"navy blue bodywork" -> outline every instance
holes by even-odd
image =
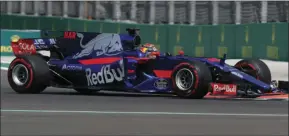
[[[212,75],[216,72],[225,74],[228,81],[235,84],[248,84],[252,90],[264,90],[262,91],[275,90],[269,86],[271,85],[263,82],[250,75],[243,72],[236,68],[225,63],[226,58],[225,54],[223,59],[212,61],[212,58],[199,58],[180,55],[173,56],[166,53],[161,53],[156,59],[147,59],[144,53],[135,48],[135,35],[127,34],[90,33],[88,32],[71,32],[76,34],[76,36],[71,38],[63,37],[57,37],[34,39],[34,44],[37,50],[50,50],[51,54],[48,60],[48,64],[51,70],[54,74],[54,79],[51,85],[55,87],[76,88],[82,88],[101,90],[130,91],[156,93],[172,93],[172,87],[171,72],[175,66],[182,62],[197,61],[203,62],[210,68]],[[213,78],[213,82],[218,82]],[[140,64],[141,60],[145,63]]]

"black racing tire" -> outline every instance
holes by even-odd
[[[188,62],[184,62],[177,65],[173,70],[172,74],[173,90],[176,95],[182,98],[198,99],[202,99],[205,95],[206,96],[209,90],[210,84],[212,81],[212,77],[211,73],[209,69],[204,63],[197,61],[192,61]],[[186,88],[182,88],[181,86],[183,85],[178,85],[178,73],[185,70],[193,77],[194,77],[192,85]]]
[[[83,94],[87,95],[95,93],[101,91],[99,90],[86,89],[74,88],[74,90],[81,94]]]
[[[271,73],[269,67],[262,61],[258,59],[243,59],[235,64],[235,67],[246,73],[246,71],[250,70],[257,71],[253,74],[247,73],[259,80],[265,83],[270,84],[272,80]]]
[[[289,82],[287,81],[279,81],[281,80],[277,81],[277,86],[279,89],[283,89],[283,90],[287,91],[288,94],[289,88]]]
[[[49,61],[50,57],[42,55],[43,54],[37,53],[36,55],[40,57],[47,62]]]
[[[40,93],[46,89],[46,87],[50,85],[51,77],[49,67],[43,58],[40,57],[36,55],[30,55],[28,56],[21,56],[17,57],[11,62],[9,66],[7,75],[9,84],[14,91],[21,94],[31,94]],[[19,72],[21,73],[22,70],[23,78],[22,83],[19,79]]]

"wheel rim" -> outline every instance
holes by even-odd
[[[21,86],[25,84],[28,80],[29,76],[28,73],[28,69],[22,64],[18,64],[13,68],[12,73],[12,78],[15,84],[19,86]]]
[[[190,89],[193,85],[194,80],[194,76],[192,72],[190,72],[192,71],[186,68],[184,68],[180,70],[177,73],[175,79],[176,77],[176,83],[177,87],[181,90],[186,91],[190,90]]]

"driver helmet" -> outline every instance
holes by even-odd
[[[148,52],[153,52],[158,51],[154,44],[148,43],[147,43],[142,46],[145,48],[146,48]]]

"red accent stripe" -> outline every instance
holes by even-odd
[[[130,74],[136,72],[133,70],[128,70],[128,74],[129,72]]]
[[[84,65],[99,64],[108,64],[121,60],[121,58],[119,57],[110,57],[108,58],[98,58],[83,60],[79,60],[80,63]]]
[[[146,63],[149,59],[150,61],[150,58],[144,58],[130,57],[124,57],[129,59],[133,59],[137,61],[138,61],[139,65],[140,64]]]
[[[220,59],[214,58],[207,58],[208,61],[213,62],[220,62]]]
[[[257,71],[255,67],[251,64],[249,64],[247,65],[253,69],[253,70]],[[258,74],[256,76],[257,81],[258,80],[260,80],[260,78]]]
[[[133,59],[139,59],[136,57],[126,57],[124,58]]]
[[[157,77],[164,78],[170,78],[171,76],[172,71],[170,70],[154,70],[154,74],[155,73]]]
[[[143,58],[131,57],[125,57],[125,58],[137,60],[144,60],[145,61],[151,59],[149,58]]]

